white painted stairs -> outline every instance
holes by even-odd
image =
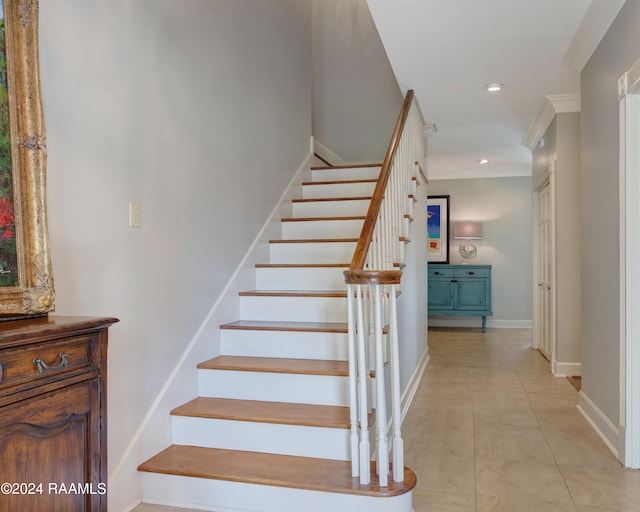
[[[302,197],[292,202],[292,217],[282,219],[282,238],[270,242],[269,262],[255,266],[257,289],[240,293],[240,320],[221,326],[221,356],[198,364],[199,398],[172,410],[172,446],[140,465],[144,502],[218,511],[285,512],[365,511],[370,512],[410,512],[415,475],[406,467],[404,483],[390,482],[388,487],[380,488],[372,471],[372,484],[364,486],[350,476],[346,291],[342,273],[350,263],[381,166],[348,167],[312,168],[312,180],[302,185]]]

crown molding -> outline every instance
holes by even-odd
[[[522,167],[505,170],[493,170],[489,169],[483,170],[474,169],[468,170],[460,170],[439,172],[429,171],[429,181],[445,180],[464,179],[500,178],[521,177],[532,177],[532,171],[531,167]]]
[[[527,135],[523,141],[523,145],[533,152],[536,147],[556,115],[560,113],[580,112],[581,108],[580,101],[580,94],[565,94],[563,95],[550,95],[546,96],[542,106],[536,118],[529,129]]]
[[[561,62],[568,66],[578,73],[581,73],[586,64],[620,11],[626,0],[593,0],[589,6]]]

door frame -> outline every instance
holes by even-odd
[[[533,280],[532,287],[534,296],[533,298],[532,349],[540,349],[541,324],[542,314],[539,305],[539,287],[540,279],[539,272],[540,258],[538,230],[538,195],[545,187],[549,185],[550,205],[550,246],[549,251],[551,259],[550,266],[550,282],[551,290],[550,295],[551,307],[550,327],[551,337],[550,344],[551,370],[555,373],[556,360],[557,314],[556,251],[556,161],[554,158],[533,182],[533,213],[532,217],[533,227],[533,270],[532,274]]]
[[[640,313],[640,240],[640,205],[637,199],[640,194],[640,149],[636,141],[640,139],[640,60],[618,80],[620,124],[619,194],[620,204],[620,311],[620,417],[618,439],[618,458],[626,467],[640,469]]]

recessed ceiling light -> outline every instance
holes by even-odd
[[[485,85],[486,90],[489,92],[496,92],[502,90],[503,86],[505,85],[499,82],[493,82]]]
[[[477,161],[482,165],[486,165],[485,164],[489,163],[489,160],[487,159],[482,159]]]

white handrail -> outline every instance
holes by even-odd
[[[360,483],[367,486],[371,481],[371,445],[369,427],[369,413],[375,410],[376,424],[376,470],[380,487],[388,486],[390,448],[392,452],[392,478],[396,483],[404,480],[404,457],[401,430],[401,398],[399,366],[399,347],[396,298],[399,291],[402,272],[398,268],[404,267],[404,247],[409,235],[409,218],[412,214],[418,174],[423,157],[423,119],[413,91],[409,91],[392,137],[376,189],[350,269],[345,272],[348,302],[349,377],[352,475],[360,478]],[[375,388],[371,386],[371,368],[375,368]],[[385,374],[387,366],[390,373],[390,392]],[[387,422],[391,425],[392,439],[389,443]],[[390,402],[390,417],[386,410]]]

